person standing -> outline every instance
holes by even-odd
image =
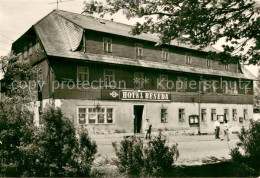
[[[218,119],[217,119],[214,124],[215,130],[215,139],[220,139],[219,135],[220,131],[220,123]]]
[[[226,137],[228,141],[230,140],[229,135],[229,125],[227,120],[225,120],[224,129],[224,137],[223,135],[222,141],[223,141],[225,137]]]
[[[144,125],[145,137],[147,140],[149,133],[149,119],[146,119]]]

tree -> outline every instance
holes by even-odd
[[[260,107],[260,68],[258,71],[258,81],[256,81],[256,84],[254,94],[254,103],[255,107]]]
[[[108,13],[112,15],[122,10],[124,14],[127,18],[140,17],[144,17],[144,22],[139,22],[133,27],[132,32],[133,35],[137,35],[146,32],[159,34],[159,39],[158,44],[167,44],[172,40],[178,40],[184,43],[189,43],[194,45],[198,45],[203,48],[209,45],[213,45],[221,39],[225,39],[226,41],[225,45],[223,45],[224,52],[216,54],[214,51],[209,56],[213,58],[217,58],[224,63],[241,62],[249,64],[257,64],[260,60],[260,22],[259,11],[256,7],[255,1],[251,0],[165,0],[107,0],[106,4],[95,1],[85,2],[85,12],[92,13],[97,13],[103,16]]]
[[[10,176],[17,176],[22,175],[24,171],[29,169],[28,164],[29,166],[30,161],[28,159],[27,150],[31,147],[31,143],[34,133],[35,129],[33,121],[33,114],[30,109],[30,102],[34,96],[35,92],[29,90],[28,84],[23,87],[13,87],[12,82],[16,81],[17,84],[21,82],[26,83],[28,82],[34,72],[29,65],[25,62],[19,61],[17,57],[11,54],[10,55],[0,58],[4,65],[2,65],[4,73],[4,80],[6,88],[6,96],[2,97],[0,103],[0,170],[0,175],[3,176],[9,175]]]
[[[60,108],[49,107],[45,110],[43,116],[43,125],[39,129],[33,143],[36,146],[32,150],[33,155],[38,155],[33,157],[32,161],[31,168],[29,175],[34,176],[90,176],[91,168],[94,157],[97,151],[97,147],[96,143],[91,141],[86,132],[80,132],[78,140],[76,130],[73,124],[68,118],[64,117],[62,113]]]
[[[234,149],[231,150],[231,152],[232,160],[237,163],[242,164],[247,167],[248,170],[253,170],[252,172],[258,176],[260,175],[260,161],[259,163],[260,157],[260,122],[258,121],[251,121],[249,129],[246,130],[243,126],[239,135],[238,133],[239,141]]]

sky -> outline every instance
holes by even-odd
[[[30,28],[34,24],[53,10],[56,9],[56,0],[0,0],[0,56],[3,56],[7,55],[11,48],[11,44]],[[59,9],[77,13],[81,13],[83,10],[84,4],[82,3],[86,0],[62,0],[66,2],[59,3]],[[137,20],[128,20],[120,14],[116,14],[113,19],[118,22],[125,23],[133,25]],[[259,66],[246,66],[255,76],[257,73]],[[215,47],[220,50],[221,43],[214,46]],[[260,0],[255,1],[260,4]],[[106,18],[112,18],[107,16]],[[1,79],[1,73],[0,76]]]

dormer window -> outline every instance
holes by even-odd
[[[207,67],[210,68],[212,67],[212,60],[207,59]]]
[[[106,52],[111,53],[112,51],[112,39],[108,38],[103,38],[103,48],[104,52]]]
[[[169,60],[169,50],[164,48],[162,50],[162,59],[166,61]]]
[[[186,53],[185,56],[185,60],[186,64],[190,65],[192,63],[192,59],[189,53]]]
[[[138,58],[142,58],[143,56],[143,45],[141,44],[136,43],[135,45],[135,49],[136,57]]]
[[[229,64],[225,64],[224,66],[225,70],[229,70]]]

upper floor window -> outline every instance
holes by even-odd
[[[168,75],[160,75],[159,88],[160,89],[167,90],[168,86],[167,88],[168,79]]]
[[[231,84],[231,93],[234,94],[238,94],[237,83],[236,81],[232,81]]]
[[[106,53],[107,52],[111,53],[112,51],[112,39],[108,38],[103,38],[103,49]]]
[[[244,93],[247,94],[249,93],[249,88],[250,90],[249,85],[249,83],[247,82],[245,82],[243,83]]]
[[[225,64],[224,67],[226,70],[229,70],[229,64]]]
[[[192,59],[189,53],[186,53],[185,56],[185,60],[186,64],[191,64],[192,63]]]
[[[185,92],[187,87],[187,81],[185,77],[178,77],[177,80],[176,87],[178,92]]]
[[[136,57],[138,58],[142,58],[143,56],[143,45],[141,44],[136,43],[135,45],[135,49]]]
[[[214,80],[211,81],[212,91],[211,89],[212,93],[217,93],[218,85],[218,81]]]
[[[81,82],[88,81],[89,81],[89,71],[88,67],[77,67],[77,80]]]
[[[228,85],[228,82],[227,81],[223,81],[222,84],[223,95],[224,94],[229,94],[230,93]]]
[[[178,117],[180,122],[184,122],[185,120],[185,110],[183,109],[179,109],[178,113]]]
[[[115,80],[114,70],[110,69],[105,69],[104,72],[104,81],[107,86],[109,86],[113,85],[113,83]]]
[[[136,89],[142,89],[144,86],[144,78],[143,73],[137,72],[135,72],[134,75],[134,85]]]
[[[212,67],[212,60],[207,59],[207,67],[210,68]]]
[[[210,93],[211,89],[211,82],[206,80],[204,80],[203,82],[202,80],[202,85],[203,93]]]
[[[169,60],[169,50],[164,48],[162,50],[162,59],[166,61],[167,60]]]

